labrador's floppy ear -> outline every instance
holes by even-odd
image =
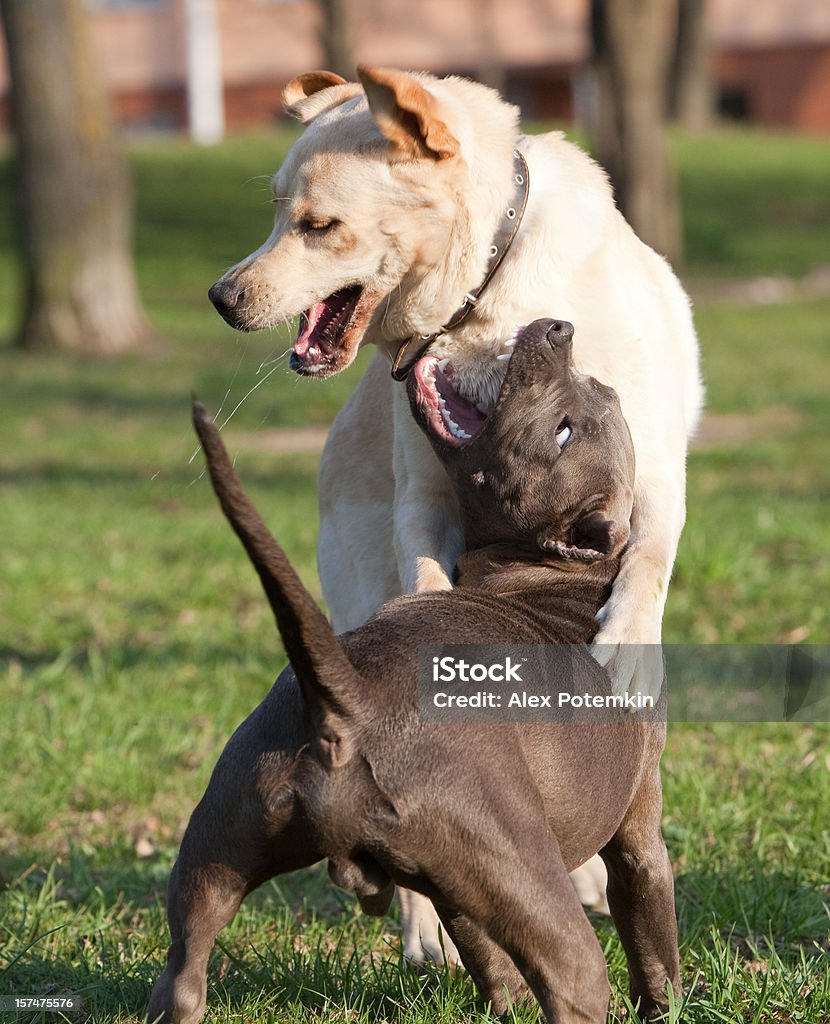
[[[627,542],[630,534],[630,526],[628,522],[621,523],[607,517],[607,511],[595,509],[577,516],[568,528],[558,524],[544,529],[536,536],[539,547],[551,557],[565,561],[591,562],[606,559],[620,553]]]
[[[392,152],[399,161],[429,158],[436,160],[448,159],[458,154],[459,144],[440,115],[440,106],[437,100],[423,87],[415,76],[398,70],[363,65],[358,67],[358,75],[363,85],[374,121],[381,132],[390,141]]]
[[[303,123],[307,123],[320,114],[360,94],[362,89],[358,83],[350,83],[334,72],[323,70],[317,70],[300,75],[287,84],[282,93],[283,108],[288,114]]]

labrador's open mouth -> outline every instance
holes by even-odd
[[[455,388],[452,367],[448,359],[439,359],[433,356],[426,356],[417,362],[412,370],[417,397],[422,410],[425,425],[443,442],[454,447],[459,447],[467,443],[480,433],[486,422],[487,416],[480,406],[461,395]]]
[[[304,374],[312,374],[324,371],[335,362],[351,328],[363,328],[368,317],[360,314],[371,311],[361,309],[367,302],[361,302],[364,296],[364,288],[360,285],[352,285],[336,292],[313,305],[301,314],[299,330],[293,349],[290,362],[292,369]]]

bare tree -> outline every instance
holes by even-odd
[[[349,1],[345,0],[320,0],[322,16],[321,40],[325,56],[325,66],[348,80],[354,79],[355,66],[351,43]]]
[[[499,0],[476,0],[476,15],[478,52],[479,56],[477,74],[478,80],[503,94],[507,83],[507,73],[500,53],[498,28],[496,22],[496,10]]]
[[[677,0],[677,26],[670,80],[670,110],[672,118],[689,131],[702,131],[711,126],[714,108],[714,91],[712,78],[710,42],[706,17],[706,0]]]
[[[93,353],[113,353],[147,345],[153,336],[138,297],[131,255],[131,200],[127,167],[114,139],[107,101],[90,53],[83,0],[0,0],[0,13],[7,43],[11,80],[12,119],[17,146],[17,196],[26,291],[18,342],[29,349],[54,348]]]
[[[595,137],[597,157],[610,174],[619,207],[642,239],[668,258],[676,260],[681,256],[680,222],[675,175],[669,155],[665,134],[668,70],[673,40],[672,8],[662,0],[591,0],[591,22],[598,90],[598,107]]]

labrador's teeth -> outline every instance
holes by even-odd
[[[504,347],[508,348],[512,348],[516,343],[517,339],[514,335],[514,337],[506,342],[505,343]]]
[[[509,361],[512,355],[512,351],[508,353],[502,353],[495,357],[497,361]]]
[[[458,435],[462,440],[467,440],[471,439],[472,435],[463,430],[464,429],[459,428]]]
[[[442,409],[446,408],[446,401],[439,393],[438,398],[439,404]]]
[[[446,368],[449,363],[449,359],[445,358],[437,363],[437,367],[442,373],[445,372]]]

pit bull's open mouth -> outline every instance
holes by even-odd
[[[424,414],[424,422],[433,433],[445,443],[457,448],[471,440],[481,432],[488,417],[481,407],[461,395],[454,386],[453,371],[448,359],[439,359],[433,356],[427,356],[416,362],[412,372],[419,402]]]
[[[290,359],[291,369],[306,375],[327,373],[340,368],[344,349],[348,347],[349,335],[356,334],[364,328],[371,310],[372,303],[364,297],[364,287],[356,284],[342,289],[313,305],[301,315],[299,330]]]

